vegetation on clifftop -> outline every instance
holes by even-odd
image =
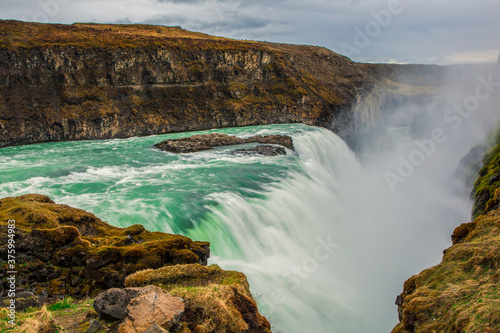
[[[183,298],[186,303],[186,311],[183,321],[181,317],[181,323],[191,331],[196,332],[231,333],[260,332],[270,332],[270,325],[266,319],[258,313],[257,306],[250,292],[249,286],[245,276],[241,273],[232,271],[224,271],[219,267],[215,265],[207,267],[195,264],[193,265],[179,265],[141,271],[127,277],[125,283],[126,287],[139,287],[149,285],[156,285],[166,290],[169,294]],[[193,317],[197,318],[186,323],[186,319]]]
[[[67,295],[78,297],[92,296],[105,289],[113,287],[122,287],[126,276],[139,270],[162,267],[166,265],[199,263],[206,264],[209,253],[209,242],[195,242],[184,236],[146,231],[142,225],[134,225],[127,228],[116,228],[102,221],[92,214],[68,206],[55,204],[50,198],[40,195],[23,195],[23,196],[0,199],[0,220],[3,224],[10,220],[16,220],[16,235],[17,259],[20,264],[17,269],[20,277],[19,287],[32,291],[39,295],[44,294],[50,297],[61,297]],[[7,272],[7,247],[0,248],[1,266]],[[7,228],[0,228],[0,242],[7,245]]]
[[[500,202],[500,128],[498,130],[492,133],[488,139],[487,145],[489,146],[489,149],[484,156],[483,161],[483,166],[479,173],[479,177],[475,183],[473,195],[474,199],[474,205],[473,216],[475,217],[487,213],[498,206]]]
[[[246,49],[253,43],[252,47],[260,47],[257,43],[233,40],[185,30],[179,27],[172,27],[134,24],[127,25],[80,23],[76,23],[71,25],[31,23],[16,21],[3,21],[0,38],[0,49],[12,50],[45,47],[51,47],[70,46],[82,49],[90,49],[149,48],[169,46],[175,48],[184,49],[193,47],[201,49],[229,49]]]

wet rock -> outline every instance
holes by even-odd
[[[234,151],[235,154],[256,155],[271,156],[286,155],[286,151],[285,148],[268,145],[260,145],[254,148],[244,149],[238,149]]]
[[[212,148],[222,146],[227,146],[250,143],[274,144],[282,146],[294,151],[293,141],[291,137],[286,135],[277,135],[263,136],[259,135],[250,137],[245,139],[224,134],[214,133],[210,133],[211,134],[195,135],[190,137],[177,139],[166,140],[155,145],[154,147],[164,151],[175,153],[189,153],[212,149]],[[262,151],[269,150],[269,148],[262,148]]]
[[[488,181],[490,185],[491,185],[496,182],[500,180],[500,170],[498,170],[494,175],[490,177]]]

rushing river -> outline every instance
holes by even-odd
[[[37,193],[48,195],[57,202],[86,210],[116,226],[144,225],[147,229],[187,235],[193,239],[211,241],[211,264],[244,272],[248,277],[261,311],[273,323],[273,332],[364,333],[388,332],[398,322],[394,299],[401,292],[404,280],[423,269],[439,262],[441,251],[449,245],[449,237],[454,226],[469,219],[470,205],[467,196],[444,185],[448,182],[443,175],[451,173],[463,154],[435,162],[431,160],[394,188],[389,187],[384,173],[398,163],[398,154],[404,154],[405,147],[389,156],[369,157],[363,164],[339,137],[328,130],[295,124],[225,129],[215,131],[245,137],[258,134],[290,134],[293,138],[296,152],[289,151],[286,156],[268,157],[233,154],[234,147],[223,147],[199,153],[175,155],[154,149],[152,145],[165,139],[192,135],[188,133],[138,138],[41,144],[0,149],[0,197]]]

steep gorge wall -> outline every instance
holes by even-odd
[[[126,137],[215,128],[263,124],[303,122],[307,124],[326,127],[343,135],[352,119],[350,110],[358,90],[367,81],[363,67],[326,49],[315,47],[238,41],[188,32],[178,28],[147,26],[129,26],[77,24],[69,26],[0,21],[0,132],[0,147],[41,142]]]

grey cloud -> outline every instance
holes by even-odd
[[[248,16],[237,13],[227,13],[216,20],[204,20],[193,18],[188,18],[177,15],[158,15],[150,19],[140,22],[140,23],[172,26],[179,25],[186,29],[213,33],[226,32],[230,32],[234,33],[244,31],[248,31],[256,29],[263,29],[273,22],[272,21],[256,17]]]
[[[364,29],[366,24],[372,20],[371,11],[387,10],[388,0],[311,0],[307,2],[298,0],[102,0],[64,0],[68,4],[63,6],[58,14],[50,17],[51,22],[71,23],[77,21],[119,23],[142,23],[168,25],[180,25],[184,28],[232,38],[265,40],[269,41],[321,45],[339,52],[341,43],[352,43],[357,29]],[[498,0],[459,1],[447,0],[421,0],[417,1],[399,0],[404,11],[393,16],[390,24],[382,29],[378,35],[370,40],[370,44],[351,57],[355,60],[383,61],[395,59],[405,62],[447,62],[451,55],[479,52],[500,47],[497,33],[500,29],[500,22],[497,17],[500,7]],[[0,0],[0,18],[21,19],[31,20],[40,8],[40,0]],[[61,0],[41,0],[44,3]]]

